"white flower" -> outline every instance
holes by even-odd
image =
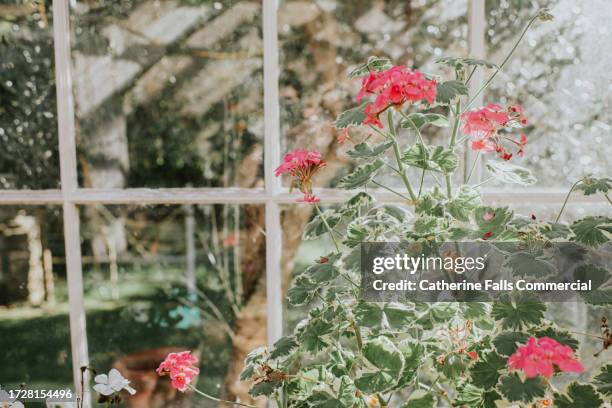
[[[94,379],[96,383],[94,389],[100,394],[105,396],[109,396],[122,390],[126,390],[132,395],[136,394],[136,390],[129,386],[129,381],[123,377],[119,371],[113,368],[109,371],[108,375],[104,374],[97,375]]]
[[[24,408],[24,404],[19,401],[15,401],[14,399],[11,399],[9,394],[5,391],[0,389],[0,408]]]

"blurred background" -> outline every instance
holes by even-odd
[[[83,188],[263,187],[264,146],[262,4],[257,1],[161,0],[69,0],[79,185]],[[212,395],[248,400],[247,387],[236,380],[246,351],[266,343],[265,248],[265,210],[259,203],[221,205],[84,205],[79,207],[85,306],[90,364],[101,373],[118,366],[140,391],[127,407],[214,406],[188,395],[176,396],[151,371],[168,350],[193,349],[200,356],[202,373],[196,385]],[[580,176],[612,174],[612,59],[604,57],[612,52],[612,10],[606,0],[570,1],[487,0],[485,12],[487,59],[500,63],[527,21],[540,6],[550,6],[556,20],[532,29],[505,71],[498,75],[484,100],[523,104],[530,120],[528,153],[524,161],[538,176],[533,203],[525,202],[515,210],[547,219],[557,213],[560,203],[541,204],[537,196],[539,187],[566,189]],[[331,125],[336,115],[351,105],[359,82],[347,80],[347,72],[374,54],[436,74],[446,73],[434,61],[441,56],[468,56],[468,0],[281,0],[277,16],[280,75],[281,152],[299,146],[319,149],[330,164],[317,183],[332,187],[351,167]],[[0,368],[0,384],[6,388],[26,382],[30,388],[72,387],[72,368],[64,242],[61,205],[12,205],[0,205],[0,356],[11,365]],[[0,199],[3,190],[60,189],[52,0],[0,0]],[[312,214],[308,206],[293,204],[282,206],[283,247],[269,250],[282,251],[283,285],[330,246],[325,240],[301,242],[301,230]],[[596,334],[602,311],[571,304],[551,308],[560,325]],[[591,213],[610,214],[609,206],[583,203],[570,206],[565,216],[568,221]],[[306,311],[284,307],[287,331]],[[581,355],[588,362],[599,344],[586,342]],[[441,136],[430,128],[425,136],[432,141]]]

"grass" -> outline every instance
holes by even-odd
[[[176,299],[181,290],[176,288],[183,268],[158,266],[150,268],[121,269],[118,288],[119,296],[117,300],[111,299],[112,287],[103,276],[92,271],[85,272],[85,287],[86,319],[90,364],[99,372],[107,372],[118,358],[137,351],[156,347],[179,346],[188,349],[199,347],[202,351],[201,377],[199,386],[208,393],[218,395],[225,376],[232,349],[231,342],[222,335],[209,336],[203,326],[204,320],[180,329],[176,327],[181,318],[176,316],[177,310],[185,310]],[[0,383],[3,388],[14,388],[25,382],[32,389],[73,388],[68,305],[64,300],[51,309],[35,308],[19,305],[0,310],[0,349],[4,358],[0,370]],[[28,403],[28,407],[34,408],[43,404]],[[213,293],[208,294],[213,298],[220,295]],[[204,275],[206,271],[199,270],[199,274]]]

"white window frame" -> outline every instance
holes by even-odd
[[[281,337],[283,328],[283,304],[281,263],[282,233],[280,217],[280,205],[295,202],[295,196],[282,187],[274,172],[280,161],[279,66],[277,16],[279,0],[263,0],[264,118],[265,188],[161,188],[157,189],[139,188],[115,189],[79,188],[77,178],[77,170],[74,102],[72,84],[70,33],[70,0],[53,0],[53,32],[54,38],[61,189],[37,190],[0,190],[0,205],[62,205],[66,263],[70,313],[70,335],[75,390],[80,388],[81,367],[89,364],[84,306],[78,206],[92,204],[248,204],[259,203],[265,205],[267,304],[268,343],[273,343]],[[557,188],[541,188],[535,189],[526,188],[509,190],[505,189],[484,189],[484,202],[511,204],[557,204],[563,201],[568,190]],[[485,0],[468,0],[468,42],[470,55],[479,58],[485,57]],[[323,188],[316,191],[323,204],[342,202],[351,195],[347,191]],[[380,202],[399,202],[396,196],[383,190],[369,190]],[[598,196],[577,196],[571,202],[603,202]],[[86,390],[85,407],[90,406],[89,391]]]

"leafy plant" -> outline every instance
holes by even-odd
[[[521,217],[505,207],[482,206],[479,185],[469,184],[469,175],[464,184],[457,186],[451,180],[461,158],[457,153],[460,133],[479,154],[497,155],[497,159],[485,162],[491,180],[528,186],[536,181],[531,171],[510,161],[526,152],[527,136],[514,137],[514,132],[528,122],[519,104],[505,108],[495,104],[469,110],[477,97],[505,65],[529,28],[539,19],[546,21],[552,17],[543,9],[530,20],[509,55],[498,65],[486,61],[463,58],[444,58],[437,61],[455,71],[455,78],[446,80],[393,64],[387,59],[373,57],[350,74],[363,79],[356,106],[341,114],[335,123],[345,142],[352,126],[364,126],[373,133],[367,139],[356,143],[347,155],[358,162],[354,171],[340,180],[339,186],[356,193],[339,208],[321,211],[311,183],[312,176],[326,165],[317,152],[298,150],[288,153],[276,174],[288,173],[305,197],[300,200],[314,205],[317,213],[304,232],[304,239],[313,239],[329,233],[335,248],[296,277],[287,295],[290,305],[310,305],[308,316],[271,347],[254,350],[247,358],[241,380],[253,382],[250,395],[274,398],[280,407],[311,407],[496,407],[498,402],[528,406],[601,406],[610,394],[608,365],[588,384],[573,382],[564,391],[552,388],[549,378],[584,369],[574,354],[580,344],[574,336],[546,319],[546,303],[512,297],[494,302],[443,303],[395,302],[368,303],[363,300],[359,271],[360,242],[393,241],[422,244],[450,241],[488,241],[521,243],[531,248],[535,242],[572,241],[593,247],[610,241],[612,219],[589,216],[566,227],[558,222],[565,205],[554,223]],[[537,269],[526,268],[524,258],[512,257],[506,266],[521,274],[547,274],[552,265],[533,252],[524,253]],[[412,207],[414,214],[408,214],[403,207],[378,204],[363,188],[373,184],[388,190]],[[588,177],[575,184],[570,191],[607,194],[611,179],[595,179]],[[449,127],[449,141],[443,145],[428,145],[420,132],[424,126]],[[467,83],[476,69],[492,70],[489,77],[475,95],[468,95]],[[379,175],[389,167],[400,180],[404,191],[383,184]],[[610,278],[606,271],[589,265],[575,272],[582,275],[596,272],[601,279]],[[444,178],[445,185],[424,186],[425,175]],[[414,168],[420,175],[419,186],[408,177],[407,168]]]

